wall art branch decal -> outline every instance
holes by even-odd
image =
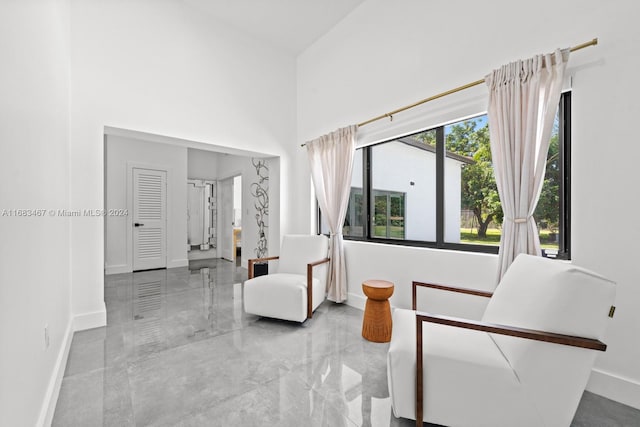
[[[268,241],[266,231],[268,227],[268,210],[269,206],[268,185],[268,168],[266,160],[252,158],[252,163],[256,170],[257,180],[251,184],[251,194],[254,199],[254,206],[256,213],[255,217],[258,227],[258,239],[255,251],[257,258],[266,257],[268,253]]]

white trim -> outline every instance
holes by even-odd
[[[46,427],[51,426],[57,403],[66,367],[71,345],[74,332],[104,326],[106,325],[106,307],[103,303],[103,309],[99,311],[74,316],[68,323],[49,383],[36,425],[38,427]]]
[[[615,374],[597,369],[593,369],[589,380],[587,384],[586,390],[615,401],[640,410],[640,383],[629,378],[625,378]]]
[[[105,266],[105,273],[106,275],[117,274],[126,273],[130,273],[132,272],[131,267],[125,264],[121,264],[117,265]]]
[[[365,296],[351,293],[348,293],[348,297],[346,303],[348,306],[364,311],[366,303],[367,298]],[[390,308],[392,312],[397,306],[392,305],[390,300]]]
[[[73,322],[70,318],[62,342],[46,392],[36,425],[37,427],[51,426],[61,386],[64,375],[73,335],[72,327]]]
[[[101,310],[93,312],[85,313],[74,316],[73,321],[73,331],[80,331],[99,327],[106,326],[106,307],[103,301]]]
[[[347,293],[347,299],[346,303],[347,305],[358,309],[362,311],[364,310],[367,298],[364,296],[351,293]]]
[[[184,267],[188,266],[189,260],[187,259],[179,259],[175,260],[168,260],[166,269],[171,268]]]

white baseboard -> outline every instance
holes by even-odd
[[[54,367],[40,412],[36,426],[41,427],[47,427],[51,426],[64,374],[73,336],[73,321],[70,320],[63,337],[62,344],[55,363]]]
[[[189,265],[189,260],[187,259],[176,259],[178,260],[173,260],[167,261],[167,268],[185,267]]]
[[[49,427],[52,422],[68,358],[74,332],[104,326],[106,325],[106,306],[103,305],[103,309],[95,312],[77,315],[70,320],[66,329],[61,346],[42,405],[36,426],[41,427]]]
[[[348,298],[346,302],[346,304],[350,306],[364,311],[367,299],[366,296],[356,294],[348,293]],[[392,311],[396,307],[392,305],[391,306]]]
[[[129,273],[133,272],[132,265],[121,264],[119,265],[109,265],[105,266],[105,274],[108,275],[125,273]],[[168,260],[167,263],[166,268],[171,268],[184,267],[188,266],[189,259],[178,259],[174,260]]]
[[[640,409],[640,384],[636,381],[594,368],[587,385],[586,390],[623,404]]]
[[[351,293],[348,293],[347,298],[346,304],[352,307],[356,308],[360,310],[364,310],[367,298],[365,296]]]
[[[131,273],[132,269],[130,265],[122,264],[120,265],[113,265],[105,266],[105,274],[107,275],[116,274],[127,273]]]
[[[101,310],[94,312],[87,313],[76,315],[73,319],[73,330],[76,331],[91,329],[104,326],[106,325],[106,307],[103,302]]]

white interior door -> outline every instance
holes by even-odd
[[[166,268],[166,171],[140,168],[133,168],[133,271],[161,268]]]
[[[233,221],[234,195],[234,189],[233,178],[220,181],[220,193],[221,201],[219,210],[220,214],[220,253],[222,258],[232,261],[236,258],[233,252],[233,229],[234,225]]]

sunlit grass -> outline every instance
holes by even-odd
[[[404,239],[404,231],[403,227],[397,226],[389,226],[389,238],[396,239]],[[373,237],[387,238],[386,230],[387,226],[374,226],[374,233]]]
[[[499,246],[501,233],[500,229],[491,228],[487,230],[487,236],[483,238],[479,237],[477,233],[477,229],[461,228],[460,238],[462,243],[472,244],[491,245]],[[558,244],[552,236],[550,230],[541,230],[539,234],[541,246],[544,249],[558,249]]]
[[[500,245],[501,230],[494,228],[487,229],[487,236],[482,238],[478,236],[477,228],[461,228],[460,233],[460,243],[471,244],[498,246]],[[558,244],[549,230],[541,230],[539,235],[542,249],[558,249]],[[401,240],[405,238],[403,227],[397,226],[389,226],[389,238]],[[374,229],[373,237],[383,238],[387,238],[387,226],[375,226]]]

